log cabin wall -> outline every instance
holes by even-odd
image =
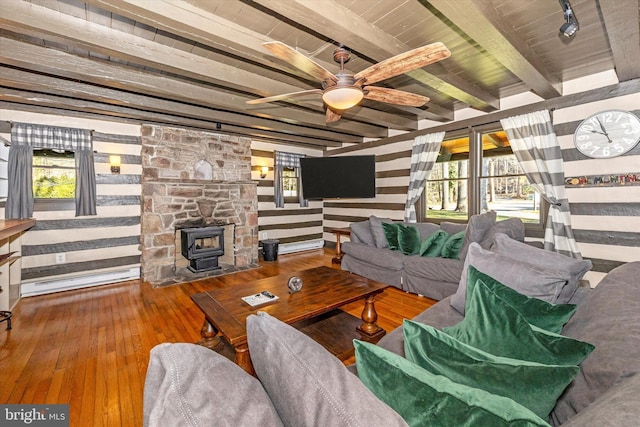
[[[323,151],[319,149],[295,147],[290,145],[282,145],[258,141],[252,141],[252,179],[258,180],[258,210],[259,236],[260,240],[271,239],[279,239],[279,253],[285,253],[307,249],[319,248],[323,246],[323,201],[310,201],[308,207],[300,207],[298,203],[285,203],[285,208],[276,208],[274,198],[273,166],[274,158],[274,151],[280,151],[301,154],[311,157],[323,157]],[[269,167],[269,172],[263,180],[260,176],[260,169],[263,165]]]
[[[103,276],[108,284],[115,277],[129,277],[139,275],[140,258],[141,170],[140,152],[141,146],[139,125],[95,119],[9,110],[0,110],[0,119],[4,124],[2,128],[4,138],[10,141],[10,121],[56,126],[92,129],[97,189],[97,216],[75,217],[74,201],[58,203],[36,202],[34,206],[35,226],[23,235],[21,275],[24,293],[25,286],[39,289],[46,293],[47,289],[60,290],[60,286],[69,286],[80,277],[88,278],[79,282],[94,282]],[[108,155],[121,155],[121,174],[111,174]],[[0,208],[0,215],[4,218],[4,204]],[[64,254],[64,260],[57,259],[56,254]]]

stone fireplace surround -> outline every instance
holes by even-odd
[[[142,279],[156,286],[177,283],[254,267],[258,266],[258,228],[257,183],[251,180],[251,139],[194,130],[148,125],[142,125],[142,172],[141,267]],[[212,226],[225,227],[225,255],[219,259],[222,269],[199,273],[189,271],[181,254],[179,242],[176,237],[181,228]]]

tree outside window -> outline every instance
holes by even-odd
[[[34,199],[71,199],[75,198],[76,171],[74,153],[69,151],[62,152],[58,152],[51,150],[44,149],[33,151],[33,163],[32,174]]]
[[[298,183],[297,168],[284,167],[282,172],[283,190],[283,194],[285,198],[291,197],[296,198],[298,197]]]
[[[493,210],[497,212],[499,219],[518,217],[524,222],[533,223],[541,223],[540,198],[529,183],[512,150],[505,132],[501,129],[490,129],[475,128],[468,133],[456,135],[442,142],[438,158],[427,181],[421,202],[424,219],[449,220],[468,220],[470,215]]]

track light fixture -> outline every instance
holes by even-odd
[[[565,37],[570,38],[574,36],[579,29],[579,25],[577,20],[570,5],[569,0],[559,0],[563,10],[565,21],[565,23],[561,25],[560,29],[560,33]]]

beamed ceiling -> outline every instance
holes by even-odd
[[[557,0],[106,0],[2,0],[0,15],[0,62],[1,107],[75,114],[98,114],[126,120],[194,127],[247,135],[260,140],[321,147],[334,147],[389,135],[389,129],[408,131],[418,129],[419,120],[451,121],[456,110],[469,107],[486,112],[499,110],[502,97],[530,91],[547,100],[562,96],[562,82],[613,69],[621,82],[640,77],[639,0],[571,0],[580,28],[572,40],[558,34],[565,17]],[[345,68],[355,73],[387,58],[436,41],[443,42],[451,52],[450,58],[376,84],[430,97],[431,101],[422,107],[399,107],[367,100],[345,113],[340,121],[326,125],[324,107],[319,96],[248,106],[246,100],[321,87],[318,81],[268,53],[261,44],[268,41],[282,41],[336,74],[340,66],[333,61],[333,49],[343,45],[353,53]]]

